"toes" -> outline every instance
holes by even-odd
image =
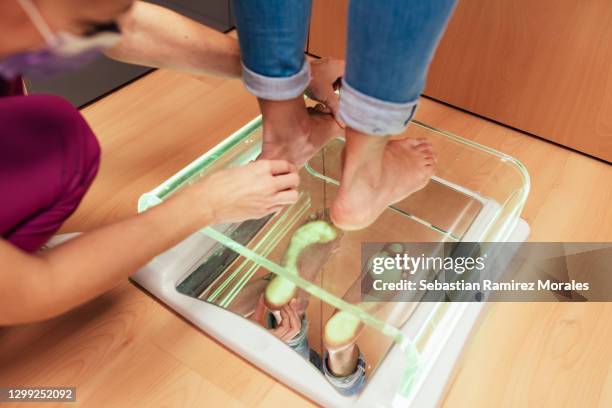
[[[411,137],[403,139],[398,139],[404,142],[408,145],[412,147],[415,147],[423,143],[423,142],[427,140],[423,138],[413,138]]]
[[[431,143],[425,138],[407,138],[402,141],[406,144],[405,145],[417,150],[418,151],[432,151],[433,153],[433,147]]]
[[[329,211],[331,210],[328,208],[324,208],[322,209],[318,209],[317,211],[310,215],[308,221],[315,221],[322,220],[327,222],[331,222]]]
[[[419,150],[433,150],[433,146],[432,145],[429,141],[425,140],[424,140],[415,145],[414,147]]]
[[[426,140],[424,140],[414,147],[414,149],[420,153],[429,160],[433,160],[434,164],[437,163],[437,156],[430,142]]]
[[[425,156],[423,162],[426,167],[431,167],[435,166],[436,162],[436,158],[433,156]]]
[[[436,153],[432,150],[424,150],[423,153],[426,158],[431,159],[432,159],[434,163],[437,163],[437,157]]]
[[[414,149],[418,150],[417,151],[426,156],[435,156],[435,153],[432,147],[430,146],[420,146]]]

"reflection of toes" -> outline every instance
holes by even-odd
[[[280,276],[275,276],[266,287],[264,294],[264,300],[267,307],[271,310],[278,310],[290,302],[297,294],[297,286],[292,282]]]
[[[388,243],[388,244],[384,246],[382,250],[387,252],[393,255],[399,254],[403,254],[405,250],[404,246],[400,243]]]
[[[328,222],[321,220],[312,220],[307,222],[296,230],[293,234],[283,257],[283,266],[290,272],[296,275],[302,275],[303,271],[307,275],[311,275],[305,271],[300,270],[301,262],[306,256],[302,256],[310,251],[316,251],[309,256],[309,260],[313,260],[315,255],[321,257],[321,266],[334,248],[339,242],[339,238],[343,235],[335,227]],[[288,279],[281,276],[277,276],[267,285],[264,295],[264,299],[267,306],[272,310],[277,310],[291,301],[297,294],[297,285]],[[321,248],[325,249],[328,244],[327,251],[321,250]],[[310,267],[314,267],[313,263]]]
[[[327,208],[323,208],[325,209],[320,209],[310,215],[308,219],[308,222],[320,220],[327,221],[329,221],[329,212]]]
[[[324,329],[324,337],[325,347],[330,350],[335,350],[340,349],[352,344],[356,341],[359,332],[363,325],[359,318],[345,311],[337,311],[327,322]]]
[[[307,222],[320,221],[324,221],[329,224],[334,226],[334,222],[333,222],[331,214],[332,210],[327,207],[326,208],[320,209],[313,213],[309,216]],[[344,234],[342,230],[338,230],[338,229],[334,227],[338,236],[333,241],[333,247],[337,246]]]

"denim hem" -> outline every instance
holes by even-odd
[[[242,79],[248,91],[255,96],[262,99],[278,101],[291,99],[302,95],[308,86],[310,81],[310,63],[306,60],[298,73],[287,77],[270,77],[259,74],[252,71],[242,64]]]
[[[365,376],[366,362],[363,354],[359,352],[357,367],[353,373],[343,377],[336,376],[331,372],[327,366],[329,355],[327,351],[325,351],[322,363],[323,372],[328,381],[333,385],[335,389],[343,395],[348,396],[353,395],[361,391],[361,390],[365,384]]]
[[[399,134],[403,132],[412,118],[417,107],[418,99],[405,103],[396,103],[384,101],[364,94],[347,84],[344,78],[340,92],[340,118],[345,122],[347,126],[367,134],[381,136]]]
[[[308,341],[307,336],[309,323],[305,315],[301,321],[301,327],[299,332],[291,339],[285,342],[291,347],[294,348],[298,347],[304,343],[308,349]]]

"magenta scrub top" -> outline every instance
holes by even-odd
[[[23,86],[21,77],[11,81],[5,81],[0,78],[0,96],[8,96],[23,95]]]
[[[100,152],[98,143],[93,133],[77,109],[64,99],[50,95],[38,95],[24,96],[21,78],[14,81],[0,81],[0,236],[20,248],[29,252],[37,250],[55,233],[76,208],[90,185],[98,169]]]

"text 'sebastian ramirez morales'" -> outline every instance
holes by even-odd
[[[374,279],[372,283],[372,289],[379,291],[403,291],[426,290],[459,291],[538,291],[542,290],[551,291],[566,290],[589,291],[589,283],[576,281],[562,282],[546,279],[538,279],[532,282],[523,282],[512,280],[505,282],[500,282],[484,279],[480,281],[470,281],[461,279],[450,282],[432,281],[428,279],[413,280],[407,279],[395,279],[395,277],[409,275],[413,276],[419,271],[453,271],[458,275],[462,275],[467,271],[475,271],[480,272],[485,269],[486,256],[476,257],[434,257],[422,255],[416,257],[405,254],[397,254],[393,256],[386,255],[374,256],[370,261],[370,270]]]

